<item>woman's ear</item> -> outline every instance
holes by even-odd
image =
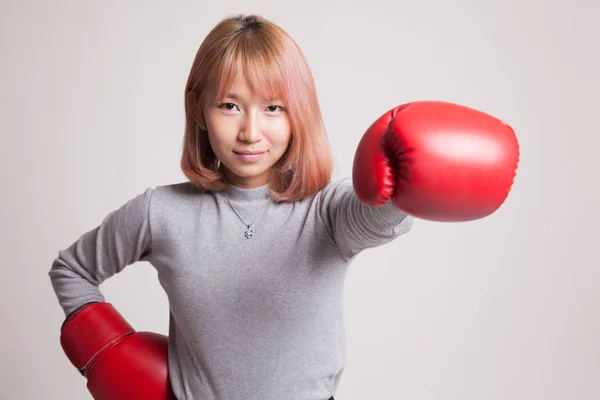
[[[200,113],[198,120],[198,123],[202,131],[207,131],[206,123],[205,120],[203,110],[201,110]]]
[[[206,132],[206,121],[204,118],[204,112],[200,111],[200,118],[198,118],[198,125],[200,126],[200,130],[204,132]]]

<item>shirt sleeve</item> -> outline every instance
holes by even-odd
[[[394,207],[391,201],[381,207],[375,207],[364,204],[357,197],[354,191],[351,178],[345,178],[329,184],[322,190],[318,207],[321,218],[334,241],[338,246],[343,257],[348,260],[356,255],[362,250],[379,246],[389,242],[410,230],[414,222],[414,218]]]
[[[151,252],[151,234],[149,220],[150,203],[154,189],[148,187],[145,192],[137,195],[119,208],[106,216],[99,226],[85,233],[77,240],[67,248],[59,251],[58,256],[52,263],[49,275],[54,291],[66,316],[70,315],[77,308],[86,303],[105,300],[99,288],[100,284],[110,277],[120,272],[127,266],[137,261],[144,261]]]

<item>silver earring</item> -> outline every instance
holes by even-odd
[[[203,131],[206,131],[207,130],[205,125],[201,125],[200,129]]]
[[[221,164],[220,159],[217,159],[217,170],[220,168]]]

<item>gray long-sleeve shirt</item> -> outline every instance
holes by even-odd
[[[83,304],[93,301],[106,301],[99,288],[102,282],[137,261],[146,261],[155,267],[169,302],[169,373],[174,393],[179,400],[322,400],[334,395],[345,366],[345,338],[343,316],[343,290],[346,271],[354,256],[363,250],[387,243],[410,229],[414,220],[389,204],[379,208],[364,205],[356,198],[350,177],[330,183],[316,195],[301,201],[276,203],[269,199],[252,226],[253,235],[249,240],[245,235],[246,227],[227,201],[228,197],[242,219],[250,223],[262,208],[269,193],[269,185],[248,189],[231,186],[224,192],[204,191],[187,182],[149,188],[106,216],[99,226],[83,235],[69,247],[60,251],[48,274],[65,316]]]

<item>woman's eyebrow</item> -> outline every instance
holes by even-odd
[[[242,100],[241,96],[236,95],[238,94],[232,93],[227,93],[225,97],[225,98],[229,98],[235,100]]]

